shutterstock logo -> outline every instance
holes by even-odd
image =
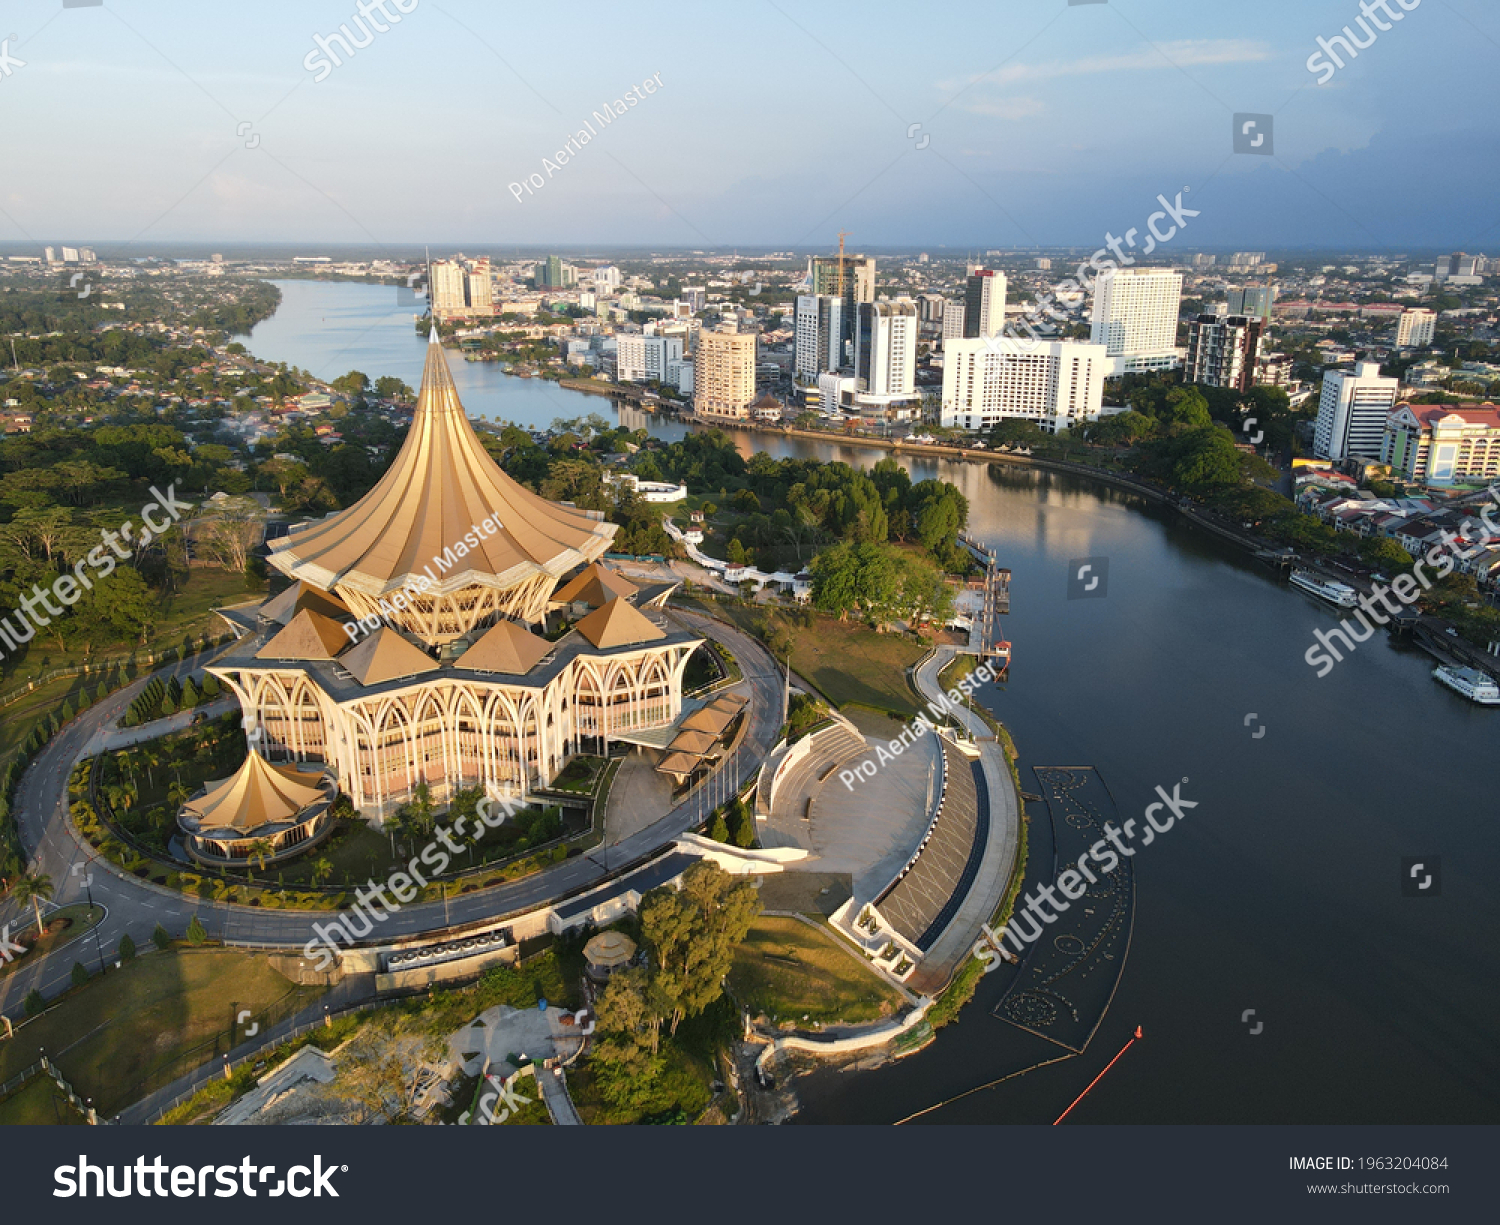
[[[238,1165],[168,1166],[158,1154],[151,1162],[141,1155],[131,1164],[98,1166],[81,1154],[76,1164],[56,1166],[54,1198],[89,1197],[91,1193],[98,1198],[157,1197],[199,1198],[247,1196],[340,1197],[332,1182],[333,1174],[348,1171],[348,1165],[324,1165],[320,1155],[314,1155],[312,1166],[294,1165],[280,1178],[275,1165],[257,1166],[248,1155]]]

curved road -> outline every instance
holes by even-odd
[[[18,1016],[25,996],[34,988],[49,997],[68,987],[74,960],[95,967],[100,945],[108,961],[125,931],[142,947],[158,922],[173,936],[182,936],[195,913],[214,939],[298,949],[314,938],[313,924],[333,921],[339,912],[267,910],[197,899],[139,880],[98,856],[75,830],[67,814],[66,781],[75,762],[114,742],[113,726],[149,678],[144,677],[82,713],[49,742],[26,771],[17,794],[16,814],[31,869],[52,876],[58,906],[86,899],[85,878],[91,874],[93,900],[108,906],[108,916],[85,943],[76,942],[33,962],[30,957],[0,981],[0,1014]],[[440,902],[407,905],[387,918],[374,944],[522,912],[593,885],[692,828],[699,818],[696,794],[637,833],[525,878]],[[762,646],[731,626],[674,608],[669,614],[691,631],[723,641],[740,663],[750,695],[750,724],[730,765],[737,788],[751,778],[770,749],[781,724],[782,676],[775,662]],[[19,930],[28,909],[0,900],[0,922]],[[189,660],[158,671],[159,676],[185,675],[203,665]]]

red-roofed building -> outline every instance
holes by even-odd
[[[1399,404],[1389,418],[1383,442],[1382,462],[1390,465],[1396,474],[1409,480],[1435,485],[1494,480],[1500,473],[1500,409],[1490,403],[1468,406]]]

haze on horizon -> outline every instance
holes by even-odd
[[[63,9],[61,0],[10,4],[0,103],[10,171],[0,192],[0,244],[205,242],[454,244],[825,247],[845,228],[857,248],[1087,246],[1146,222],[1159,193],[1200,211],[1178,243],[1195,248],[1493,248],[1500,167],[1493,127],[1500,14],[1475,0],[1424,0],[1321,86],[1306,64],[1318,43],[1360,18],[1359,0],[1280,0],[1212,6],[1180,0],[959,4],[936,10],[888,3],[574,6],[505,11],[469,0],[363,2],[384,30],[330,71],[321,70],[314,38],[355,24],[356,0],[278,1],[206,12],[198,5],[121,0]],[[1234,112],[1274,114],[1274,156],[1232,153]],[[656,74],[661,84],[605,128],[593,115]],[[589,122],[598,132],[549,177],[543,163]],[[507,186],[536,173],[546,184],[517,200]]]

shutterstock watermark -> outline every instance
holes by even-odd
[[[1362,15],[1355,22],[1365,35],[1365,41],[1361,41],[1351,25],[1345,25],[1341,33],[1328,38],[1320,36],[1316,39],[1319,49],[1310,56],[1306,63],[1308,71],[1319,75],[1316,85],[1325,85],[1346,63],[1335,48],[1340,46],[1351,60],[1358,57],[1359,51],[1372,47],[1380,33],[1391,30],[1397,22],[1404,20],[1405,15],[1419,7],[1422,0],[1360,0],[1359,8]],[[1389,21],[1382,20],[1376,13],[1383,13]],[[1393,2],[1401,11],[1392,7]]]
[[[351,19],[355,29],[351,30],[349,22],[345,22],[334,32],[328,35],[313,35],[315,49],[304,58],[303,65],[306,70],[315,73],[314,84],[323,81],[344,62],[334,48],[336,43],[346,57],[352,59],[357,51],[369,47],[377,34],[388,32],[392,25],[400,23],[401,17],[387,8],[388,3],[401,14],[411,14],[418,5],[418,0],[358,0],[356,13]],[[376,12],[391,25],[383,24],[381,19],[374,16]]]
[[[594,110],[590,117],[600,125],[596,130],[593,122],[586,120],[584,126],[575,132],[551,158],[543,157],[542,169],[547,173],[535,172],[519,182],[511,182],[507,187],[519,204],[525,196],[533,196],[546,185],[555,174],[616,119],[664,86],[659,71],[639,84],[627,89],[622,97],[615,99],[613,104],[605,100],[602,110]]]
[[[984,924],[982,937],[973,945],[973,955],[985,963],[984,974],[993,971],[1006,957],[1002,942],[1008,939],[1016,955],[1021,955],[1072,903],[1084,897],[1088,886],[1100,879],[1088,865],[1097,865],[1100,875],[1114,872],[1123,858],[1133,857],[1141,847],[1149,846],[1159,834],[1164,834],[1200,802],[1182,798],[1179,790],[1190,781],[1186,777],[1168,793],[1161,785],[1156,788],[1157,800],[1146,806],[1144,836],[1138,848],[1127,844],[1135,838],[1136,819],[1127,819],[1119,829],[1111,821],[1104,825],[1105,838],[1096,842],[1071,866],[1059,873],[1055,883],[1039,885],[1027,895],[1024,905],[1013,911],[1010,921],[997,933]],[[1156,815],[1165,809],[1171,812],[1163,824]],[[1030,930],[1026,930],[1020,920],[1023,915],[1029,918]],[[1047,913],[1048,905],[1057,913]]]
[[[292,1165],[279,1178],[277,1165],[257,1166],[248,1155],[237,1165],[166,1165],[159,1154],[151,1160],[139,1155],[133,1163],[95,1165],[81,1154],[77,1162],[55,1166],[53,1198],[90,1197],[101,1198],[169,1198],[228,1198],[238,1196],[340,1197],[332,1182],[333,1174],[348,1171],[348,1165],[323,1163],[321,1155],[315,1155],[311,1165]]]
[[[1132,227],[1119,238],[1106,231],[1105,244],[1079,265],[1074,276],[1061,282],[1051,290],[1043,292],[1027,309],[1018,322],[1007,322],[1002,330],[988,338],[988,348],[1005,356],[1029,352],[1055,334],[1060,324],[1070,322],[1093,289],[1097,274],[1134,265],[1137,257],[1129,252],[1138,250],[1141,256],[1150,256],[1159,246],[1170,242],[1187,227],[1188,219],[1199,216],[1201,211],[1186,207],[1182,196],[1192,189],[1185,185],[1172,202],[1160,194],[1156,200],[1162,207],[1148,216],[1144,228]],[[1157,223],[1169,220],[1172,224],[1163,227]],[[1143,245],[1137,247],[1137,235],[1143,239]]]
[[[333,965],[340,945],[352,946],[400,910],[403,905],[415,901],[429,881],[421,868],[426,867],[433,878],[439,877],[466,847],[454,839],[455,833],[467,842],[477,843],[490,830],[499,828],[507,818],[517,814],[522,806],[508,794],[497,799],[481,798],[476,813],[483,827],[470,830],[468,816],[460,816],[451,826],[437,826],[433,839],[402,868],[392,871],[383,885],[368,879],[363,889],[354,891],[355,904],[329,923],[313,923],[314,937],[303,946],[304,956],[317,962],[314,968],[321,973]]]
[[[1434,578],[1441,581],[1454,571],[1457,560],[1466,560],[1500,535],[1500,527],[1490,518],[1498,507],[1488,505],[1480,513],[1484,528],[1466,518],[1460,526],[1465,533],[1464,540],[1475,539],[1476,543],[1468,547],[1460,545],[1460,537],[1446,528],[1439,529],[1444,542],[1434,546],[1413,565],[1413,574],[1398,574],[1389,586],[1376,582],[1371,592],[1358,597],[1359,611],[1331,630],[1314,632],[1316,643],[1304,653],[1305,663],[1317,669],[1317,679],[1325,677],[1344,656],[1334,644],[1335,639],[1350,653],[1372,636],[1376,627],[1383,627],[1406,606],[1410,606],[1432,587]],[[1395,596],[1400,605],[1391,604],[1390,595]],[[1430,578],[1426,571],[1429,567],[1435,572]],[[1492,487],[1491,497],[1500,500]],[[1355,622],[1363,631],[1362,635],[1355,628]],[[1386,611],[1377,612],[1376,603]]]
[[[140,518],[146,527],[136,535],[132,521],[127,520],[118,531],[104,530],[99,533],[102,543],[74,565],[71,572],[58,575],[47,590],[35,583],[30,592],[20,598],[20,609],[0,619],[0,642],[13,651],[32,639],[38,629],[48,627],[54,618],[60,617],[100,580],[112,573],[118,562],[131,556],[131,549],[122,546],[135,536],[134,547],[141,548],[168,531],[193,504],[175,499],[175,481],[164,494],[153,486],[150,490],[154,500],[141,509]],[[155,516],[160,511],[165,511],[165,522],[159,522]]]

